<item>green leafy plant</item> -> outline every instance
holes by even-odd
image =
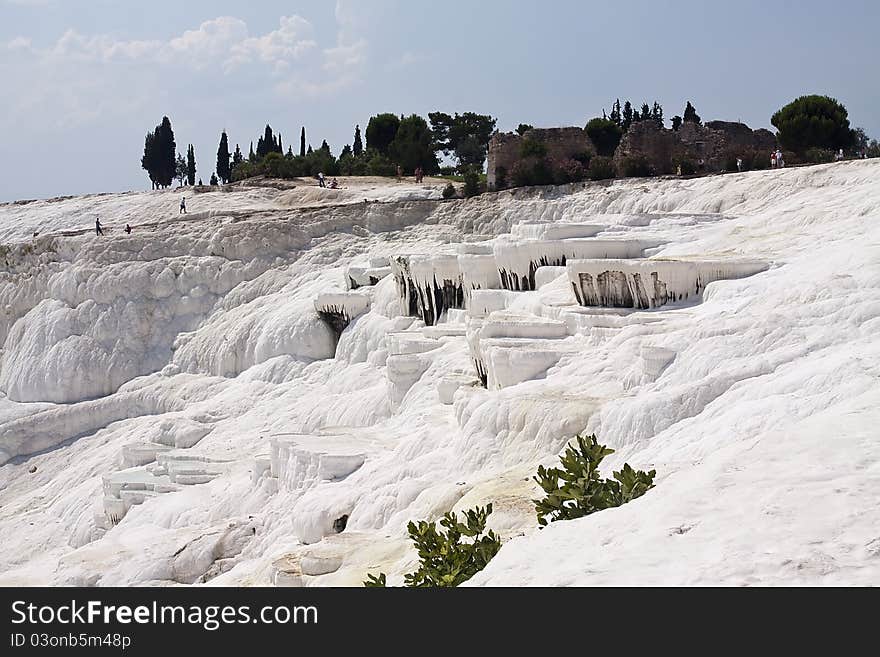
[[[577,435],[576,446],[569,444],[561,459],[562,468],[547,468],[540,466],[534,479],[545,493],[544,499],[534,501],[539,525],[546,526],[549,521],[576,519],[609,508],[619,506],[641,496],[652,487],[656,471],[636,471],[626,463],[620,471],[613,473],[613,479],[601,479],[598,470],[601,461],[615,450],[599,444],[596,435],[584,437]]]
[[[594,181],[610,179],[615,177],[615,167],[611,158],[600,156],[596,156],[591,159],[588,174],[589,178]]]
[[[479,507],[464,512],[463,522],[459,521],[455,513],[446,513],[438,524],[447,531],[438,530],[435,523],[423,521],[408,523],[408,533],[416,549],[421,562],[417,571],[405,575],[405,587],[454,587],[466,581],[485,567],[501,547],[500,538],[492,531],[485,532],[487,518],[492,512],[492,503],[483,508]],[[363,584],[367,587],[386,587],[386,577],[383,572],[376,576],[371,574]],[[463,538],[473,539],[464,543]]]

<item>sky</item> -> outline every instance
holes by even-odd
[[[0,0],[0,149],[0,201],[150,188],[148,177],[140,167],[144,135],[168,115],[181,153],[194,144],[199,177],[209,182],[222,129],[245,151],[268,123],[296,148],[303,125],[314,148],[326,139],[335,155],[375,113],[480,112],[497,117],[499,130],[511,131],[521,122],[543,127],[581,124],[610,108],[615,98],[661,103],[668,120],[691,100],[703,120],[741,120],[753,127],[769,127],[773,112],[800,94],[819,93],[836,97],[848,108],[851,123],[880,139],[880,38],[880,3],[876,0],[798,1],[629,0],[625,3],[585,0],[504,1],[500,0],[338,0],[334,2],[212,0]]]

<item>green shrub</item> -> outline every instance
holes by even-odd
[[[599,118],[594,118],[587,123],[585,130],[596,149],[597,153],[604,156],[613,156],[614,153],[623,135],[623,130],[616,122],[609,119]]]
[[[581,163],[573,159],[566,159],[564,160],[557,160],[552,163],[552,168],[555,184],[564,184],[581,181],[586,178],[586,170]]]
[[[598,468],[603,458],[615,451],[597,443],[595,434],[585,438],[577,435],[577,447],[569,445],[561,459],[562,469],[539,466],[535,480],[546,494],[543,500],[534,500],[539,525],[546,526],[550,516],[550,521],[574,519],[605,509],[622,505],[642,495],[653,487],[654,472],[635,471],[626,463],[621,471],[613,473],[613,479],[600,480]]]
[[[621,172],[624,177],[647,177],[652,175],[652,169],[646,158],[638,156],[624,158],[621,163]]]
[[[524,139],[520,147],[520,157],[524,159],[532,157],[537,158],[543,158],[547,152],[546,146],[542,143],[532,139]]]
[[[615,168],[613,162],[610,158],[602,156],[596,156],[591,159],[588,174],[590,179],[594,181],[610,179],[615,177]]]
[[[696,173],[696,167],[693,162],[685,158],[675,157],[673,160],[674,169],[678,174],[680,166],[680,175],[692,175]]]
[[[487,518],[492,512],[492,503],[483,508],[478,507],[464,512],[464,522],[459,522],[455,513],[446,513],[439,523],[447,532],[438,531],[435,524],[423,521],[408,524],[408,533],[416,549],[421,562],[417,571],[405,575],[405,587],[454,587],[466,581],[485,567],[501,547],[501,540],[491,529],[484,534]],[[364,585],[368,587],[386,587],[386,578],[383,572],[377,576],[368,575]],[[463,536],[474,540],[462,543]]]
[[[463,192],[465,197],[471,197],[480,194],[480,177],[478,172],[474,168],[470,167],[463,173],[464,183],[464,187]]]
[[[834,153],[830,149],[816,148],[809,148],[804,154],[804,161],[815,164],[832,162],[834,159]]]
[[[446,199],[454,198],[457,194],[455,186],[451,182],[443,189],[442,196],[445,200]]]

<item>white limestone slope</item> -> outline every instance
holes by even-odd
[[[168,584],[359,585],[367,572],[385,571],[396,585],[417,560],[406,538],[406,522],[493,502],[490,523],[506,541],[497,557],[467,585],[726,584],[875,584],[880,582],[880,239],[880,161],[858,162],[685,180],[631,180],[485,195],[465,201],[434,202],[390,184],[371,187],[376,202],[317,202],[310,194],[263,188],[205,194],[203,214],[157,217],[176,196],[161,192],[0,206],[0,471],[0,584],[164,585]],[[530,500],[539,493],[530,478],[538,464],[554,464],[567,439],[587,430],[618,451],[602,465],[607,476],[625,462],[658,472],[655,489],[629,505],[538,530]],[[613,294],[608,308],[587,304],[571,284],[612,271],[668,286],[641,304]],[[496,271],[512,245],[528,244],[527,256],[507,264],[523,276],[543,258],[552,265],[534,270],[534,291],[504,290]],[[81,214],[99,202],[139,229],[96,238]],[[713,263],[707,273],[668,263]],[[432,310],[428,327],[411,298]],[[621,252],[591,243],[638,245]],[[34,225],[52,228],[30,239]]]

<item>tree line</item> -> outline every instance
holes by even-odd
[[[449,114],[440,111],[428,113],[428,119],[416,114],[408,116],[382,112],[371,117],[363,134],[358,123],[355,127],[352,140],[336,156],[325,139],[316,150],[307,142],[305,126],[301,128],[298,153],[289,144],[285,152],[282,134],[267,124],[255,147],[251,140],[247,157],[243,156],[239,143],[230,155],[228,134],[221,132],[212,184],[226,183],[260,175],[284,178],[323,175],[364,175],[391,176],[396,174],[399,166],[404,174],[411,175],[419,168],[427,176],[442,172],[466,175],[482,171],[487,155],[488,142],[496,127],[496,118],[472,112]],[[188,144],[186,157],[176,153],[176,146],[170,121],[166,115],[155,130],[147,134],[141,164],[148,174],[154,189],[168,187],[175,178],[182,184],[195,184],[196,165],[193,146]],[[451,167],[441,167],[439,154],[452,158],[455,164]]]
[[[459,173],[467,180],[473,180],[484,168],[489,140],[496,127],[495,117],[471,112],[449,114],[438,111],[427,116],[380,113],[371,117],[363,134],[359,124],[355,126],[352,140],[336,156],[325,139],[316,150],[307,141],[306,129],[302,126],[297,152],[289,144],[285,152],[282,134],[267,124],[255,147],[252,140],[245,158],[238,143],[231,154],[226,131],[221,132],[211,184],[227,183],[258,175],[284,178],[323,175],[358,175],[395,176],[398,167],[408,176],[420,168],[426,175]],[[547,162],[540,145],[526,138],[522,146],[522,162],[515,171],[502,172],[503,184],[527,185],[572,182],[589,178],[598,180],[619,175],[651,175],[644,163],[630,163],[624,172],[616,172],[610,161],[625,134],[633,125],[648,121],[662,128],[665,123],[663,107],[659,102],[636,104],[616,99],[609,112],[590,120],[584,127],[597,152],[592,159],[586,155],[561,163]],[[786,162],[830,162],[840,150],[855,156],[880,157],[880,142],[869,139],[862,128],[851,128],[846,108],[834,98],[813,95],[799,97],[772,115],[771,124],[777,128],[779,145],[793,154]],[[146,134],[142,162],[154,189],[169,187],[176,178],[180,184],[196,185],[196,162],[192,143],[187,146],[185,157],[177,153],[174,133],[167,115],[154,130]],[[701,118],[689,100],[681,114],[671,117],[672,130],[679,130],[684,123],[702,124]],[[533,126],[521,122],[515,132],[525,136]],[[439,154],[453,159],[454,165],[446,168],[440,165]],[[767,166],[756,158],[754,168]]]

